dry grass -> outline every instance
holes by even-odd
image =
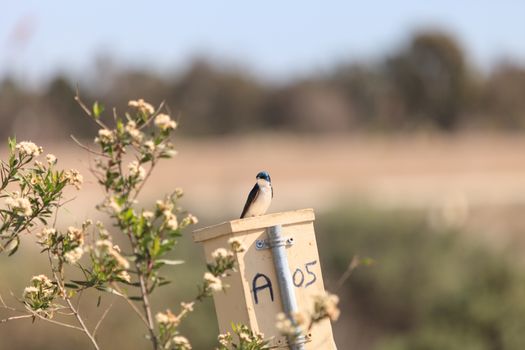
[[[381,206],[399,206],[421,209],[444,216],[446,220],[467,222],[471,227],[489,226],[498,232],[510,225],[514,230],[522,227],[515,215],[525,203],[525,138],[519,135],[498,134],[428,135],[394,136],[387,137],[344,135],[325,137],[302,137],[271,134],[237,138],[179,140],[176,145],[180,153],[175,159],[164,161],[154,174],[141,199],[150,200],[181,186],[188,194],[183,204],[197,215],[213,218],[238,216],[258,171],[264,169],[270,172],[276,190],[271,210],[276,211],[308,207],[322,210],[346,201],[363,201]],[[45,148],[59,157],[61,166],[78,168],[86,176],[86,185],[70,208],[70,219],[76,221],[83,219],[71,214],[80,212],[87,217],[94,214],[94,206],[103,194],[88,171],[89,155],[70,141],[65,143],[44,143]]]

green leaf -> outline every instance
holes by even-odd
[[[15,152],[14,151],[16,147],[16,137],[12,137],[14,138],[8,138],[8,146],[11,152]]]
[[[160,239],[159,237],[155,237],[154,242],[153,240],[153,245],[150,252],[152,257],[153,257],[157,256],[160,250]]]
[[[122,283],[127,285],[136,287],[140,287],[140,283],[138,282],[131,282],[123,281],[124,280],[120,281]]]
[[[78,289],[80,287],[77,284],[71,283],[66,282],[65,284],[64,282],[64,286],[68,288],[74,289]]]
[[[166,280],[158,283],[159,287],[162,286],[172,283],[172,281]]]
[[[88,287],[90,287],[94,285],[94,283],[90,281],[84,281],[76,280],[72,280],[72,282],[76,283],[76,284]]]
[[[103,286],[96,286],[98,287],[94,287],[98,290],[106,292],[117,295],[123,297],[125,296],[114,289],[109,287]]]
[[[104,106],[97,101],[95,101],[95,103],[93,105],[93,115],[95,119],[98,119],[104,110]]]
[[[117,120],[117,131],[118,129],[119,133],[122,133],[124,130],[124,125],[122,121],[123,120],[118,119],[120,120]]]
[[[376,261],[374,259],[370,258],[364,258],[360,260],[360,264],[364,266],[370,266],[376,264]]]
[[[15,240],[15,241],[10,242],[8,245],[8,249],[10,249],[8,256],[12,256],[18,249],[20,244],[20,240],[18,236],[17,236]],[[11,242],[14,242],[14,246],[12,246]]]

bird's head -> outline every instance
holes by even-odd
[[[266,171],[262,171],[258,173],[256,177],[257,181],[260,182],[265,180],[266,182],[271,183],[271,179],[269,173]]]

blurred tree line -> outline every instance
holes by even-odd
[[[218,135],[270,130],[292,132],[375,131],[405,131],[425,129],[448,131],[475,129],[493,129],[512,130],[525,128],[525,66],[509,62],[500,63],[488,73],[481,73],[469,62],[461,45],[448,33],[437,31],[415,33],[407,44],[399,48],[386,57],[373,63],[357,63],[341,64],[327,72],[292,81],[284,85],[263,82],[242,69],[220,67],[204,60],[195,60],[187,70],[176,76],[164,76],[146,71],[120,71],[99,63],[98,77],[86,77],[80,84],[81,95],[85,101],[98,100],[107,105],[124,107],[129,99],[142,97],[156,104],[165,101],[175,114],[180,111],[180,121],[185,135]],[[0,132],[4,138],[13,133],[35,136],[59,137],[73,133],[80,136],[93,134],[73,98],[77,84],[64,76],[57,76],[41,91],[24,89],[9,77],[0,82]]]

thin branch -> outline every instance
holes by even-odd
[[[154,350],[158,349],[158,343],[157,338],[155,333],[153,319],[149,302],[148,292],[144,276],[140,270],[139,266],[137,266],[137,270],[139,274],[139,279],[141,290],[141,295],[142,297],[144,310],[146,314],[147,320],[148,329]]]
[[[98,156],[107,157],[105,158],[110,158],[110,157],[100,152],[95,151],[81,143],[74,135],[70,135],[70,136],[75,143],[80,147],[84,149],[90,153],[94,154]]]
[[[106,309],[101,317],[97,323],[92,334],[94,338],[97,332],[99,327],[107,315],[114,303],[114,300],[113,300],[107,309]]]
[[[74,316],[74,313],[70,312],[67,313],[63,312],[57,311],[57,314],[65,316]]]
[[[59,277],[52,260],[51,252],[48,250],[48,257],[52,270],[54,277],[63,296],[63,298],[66,302],[69,308],[73,313],[81,327],[81,328],[89,339],[96,350],[100,350],[100,349],[95,339],[85,324],[82,318],[79,314],[77,310],[73,305],[70,298],[68,297],[67,292],[63,284],[63,279]]]
[[[359,257],[358,255],[354,255],[351,260],[347,268],[343,274],[341,276],[337,282],[336,286],[337,290],[339,290],[350,276],[351,276],[352,272],[359,266]]]
[[[77,85],[76,91],[76,95],[74,98],[87,115],[93,120],[101,127],[105,129],[108,129],[108,127],[98,119],[94,118],[91,112],[87,107],[82,101],[80,98],[79,93],[78,87]]]
[[[26,314],[28,315],[14,316],[10,317],[0,320],[0,323],[6,323],[10,321],[15,320],[29,318],[33,318],[34,316],[30,314]]]
[[[11,307],[8,306],[4,301],[1,295],[0,296],[0,302],[3,308],[13,311],[18,311],[15,308]]]
[[[130,306],[144,323],[147,327],[148,326],[148,322],[144,316],[133,302],[133,301],[129,299],[125,293],[120,289],[116,283],[113,283],[112,285],[122,296],[122,297]]]
[[[70,299],[66,297],[66,302],[74,314],[82,328],[88,337],[91,341],[96,350],[100,350],[100,349],[94,337],[89,331],[83,320],[72,304]]]
[[[154,158],[151,163],[151,165],[145,177],[140,184],[135,193],[131,201],[132,202],[137,198],[144,186],[147,181],[151,175],[156,164]]]
[[[46,318],[33,311],[29,310],[32,314],[33,315],[43,320],[54,324],[57,325],[72,329],[78,330],[84,332],[86,331],[82,328],[69,324],[61,322]],[[99,350],[98,346],[97,344],[96,349]]]
[[[80,304],[83,294],[84,289],[78,291],[78,295],[76,303],[76,311],[79,312],[80,308]]]
[[[53,323],[53,324],[77,330],[84,332],[84,329],[81,328],[73,325],[57,321],[45,317],[29,309],[25,310],[31,313],[22,315],[9,317],[5,319],[0,320],[0,323],[6,323],[13,320],[17,320],[29,318],[38,318],[47,322]],[[19,310],[9,307],[2,301],[3,305],[4,308],[19,312],[26,312],[24,311]]]

